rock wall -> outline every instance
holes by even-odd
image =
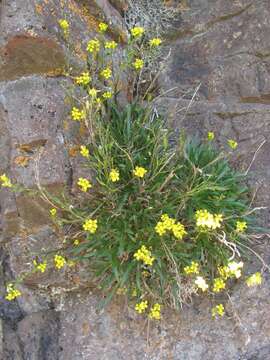
[[[265,360],[270,358],[270,279],[267,273],[263,284],[258,291],[239,286],[235,288],[233,295],[227,300],[226,315],[222,320],[214,321],[209,316],[209,300],[195,301],[194,306],[186,307],[178,314],[167,311],[161,323],[148,329],[144,321],[138,319],[132,310],[127,308],[121,297],[102,312],[98,312],[99,296],[80,277],[79,268],[56,278],[51,274],[44,278],[33,278],[23,288],[24,296],[9,304],[0,296],[0,355],[3,360],[49,359],[54,360],[118,360],[122,359],[181,360]],[[242,169],[247,169],[259,145],[266,139],[250,169],[250,183],[257,196],[257,206],[269,206],[270,167],[269,163],[270,107],[270,8],[268,0],[248,1],[200,0],[166,1],[179,15],[166,34],[166,53],[171,52],[160,81],[162,90],[169,91],[159,105],[164,108],[175,129],[204,137],[208,130],[215,131],[219,145],[224,146],[228,138],[237,139],[240,150],[233,162]],[[38,163],[41,184],[56,190],[64,184],[72,185],[73,173],[77,171],[69,151],[69,146],[78,142],[74,129],[67,127],[67,108],[65,102],[65,87],[69,85],[62,75],[67,64],[80,67],[86,41],[94,34],[101,19],[111,22],[111,37],[125,41],[126,34],[123,14],[128,2],[124,0],[1,0],[0,8],[0,172],[7,172],[14,180],[29,186],[36,184],[35,169]],[[57,242],[57,235],[50,226],[44,205],[34,198],[26,199],[2,190],[0,197],[1,256],[0,294],[4,294],[4,282],[22,270],[30,250]],[[65,15],[72,26],[71,38],[76,57],[72,55],[62,39],[56,22]],[[256,249],[269,264],[270,252],[267,241],[256,244]],[[269,209],[261,214],[264,223],[269,225]],[[35,290],[38,282],[44,285],[46,296]],[[259,265],[255,261],[250,263],[250,270],[256,270]],[[141,18],[147,19],[147,14],[139,14]]]

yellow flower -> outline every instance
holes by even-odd
[[[17,289],[13,286],[15,285],[11,283],[10,282],[7,286],[6,290],[7,294],[5,298],[6,300],[11,301],[22,295],[20,291],[20,290]]]
[[[109,177],[112,182],[116,182],[119,181],[120,178],[118,169],[112,169],[110,172]]]
[[[4,187],[12,187],[12,185],[11,181],[6,174],[2,174],[0,177],[1,186]]]
[[[141,59],[137,58],[133,63],[133,67],[137,70],[138,70],[142,69],[144,65],[144,61]]]
[[[154,38],[150,40],[149,43],[151,47],[155,47],[159,46],[162,42],[163,41],[159,38]]]
[[[203,292],[207,290],[209,286],[208,285],[203,277],[199,276],[197,276],[195,282],[195,283],[199,289],[201,289]]]
[[[105,48],[108,49],[114,50],[118,45],[115,41],[108,41],[106,42],[105,43]]]
[[[173,234],[177,239],[182,240],[183,236],[187,234],[187,232],[185,230],[184,225],[182,225],[182,224],[178,222],[179,223],[177,223],[172,226],[172,230]]]
[[[223,304],[220,304],[216,305],[216,306],[212,308],[212,316],[214,317],[218,316],[217,315],[222,317],[224,314],[225,310]]]
[[[112,72],[110,68],[107,68],[103,70],[100,72],[100,74],[103,78],[108,79],[112,76]]]
[[[195,215],[196,219],[196,224],[198,227],[205,228],[213,229],[219,228],[221,227],[221,223],[223,220],[222,215],[220,214],[212,214],[208,212],[208,211],[204,209],[205,210],[197,210]]]
[[[152,266],[153,262],[156,259],[150,255],[152,255],[150,250],[147,249],[146,246],[142,245],[140,249],[139,248],[135,254],[134,252],[134,258],[138,261],[143,261],[145,265],[147,265]]]
[[[88,94],[92,97],[95,98],[97,95],[97,90],[94,88],[92,88],[88,90]]]
[[[247,223],[244,221],[237,221],[236,224],[236,231],[240,233],[244,232],[247,228]]]
[[[112,92],[108,91],[106,92],[104,92],[102,96],[104,99],[108,99],[112,98]]]
[[[214,140],[215,136],[214,132],[208,132],[207,137],[209,141],[210,141]]]
[[[156,226],[155,229],[156,232],[161,236],[165,234],[167,230],[167,229],[163,221],[159,221]]]
[[[77,182],[78,186],[80,186],[82,191],[85,192],[89,191],[87,190],[90,189],[92,186],[90,182],[88,182],[90,181],[84,178],[79,178],[79,180]]]
[[[106,32],[108,28],[108,25],[106,23],[101,22],[98,26],[99,26],[99,32],[102,33]]]
[[[89,152],[88,148],[84,145],[81,145],[80,148],[80,154],[84,157],[88,158],[89,156]]]
[[[225,289],[226,285],[225,281],[221,278],[215,278],[213,282],[213,292],[217,293],[224,289]]]
[[[83,72],[80,76],[76,77],[75,80],[78,85],[88,85],[90,83],[91,79],[89,72]]]
[[[36,262],[38,261],[34,260],[33,263],[36,269],[42,273],[44,273],[45,272],[47,267],[47,263],[46,261],[38,263]]]
[[[161,310],[161,305],[157,303],[156,304],[155,303],[151,309],[150,308],[149,318],[151,319],[160,320],[161,316],[160,312]]]
[[[60,26],[63,31],[64,34],[67,35],[69,30],[69,25],[68,21],[64,19],[60,19],[58,22]]]
[[[116,292],[118,296],[119,295],[125,295],[127,293],[127,289],[125,287],[121,287],[119,288],[118,288]]]
[[[133,169],[133,173],[136,177],[143,178],[147,172],[147,170],[146,169],[142,167],[136,166],[134,171]]]
[[[175,219],[170,218],[167,214],[163,214],[161,217],[161,219],[163,222],[166,229],[167,230],[173,230],[173,228],[175,224]]]
[[[87,45],[87,51],[91,53],[95,53],[99,52],[100,48],[100,44],[99,40],[95,39],[93,39],[89,41]]]
[[[142,27],[140,27],[136,26],[138,27],[134,27],[131,29],[131,33],[134,38],[138,38],[142,36],[144,32],[144,28]]]
[[[147,299],[146,301],[141,301],[141,302],[136,304],[135,309],[139,314],[143,313],[147,309],[148,305]]]
[[[85,115],[84,116],[84,111],[80,110],[76,107],[73,107],[71,113],[72,119],[76,121],[79,121],[83,119]]]
[[[59,269],[63,268],[66,263],[66,262],[65,258],[59,255],[55,255],[54,258],[54,260],[55,268],[59,270]]]
[[[83,227],[84,230],[89,232],[93,234],[94,233],[96,232],[98,225],[97,226],[97,221],[96,219],[92,220],[94,219],[89,219],[84,222]]]
[[[185,274],[189,275],[190,274],[199,274],[199,263],[192,261],[190,265],[185,267],[184,266],[184,270]]]
[[[228,142],[229,147],[230,147],[234,150],[237,148],[238,144],[235,140],[229,139]]]
[[[260,272],[257,272],[247,278],[246,281],[247,286],[250,287],[258,285],[261,285],[262,281],[262,276]]]
[[[57,212],[58,211],[54,208],[50,209],[50,214],[52,217],[56,216]]]
[[[80,243],[81,242],[77,239],[76,238],[73,242],[74,247],[75,246],[78,246]]]
[[[134,288],[131,293],[132,298],[133,297],[136,297],[137,296],[137,292],[136,288]]]

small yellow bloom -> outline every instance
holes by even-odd
[[[88,85],[90,83],[91,79],[89,72],[83,72],[80,76],[76,77],[75,80],[78,85]]]
[[[4,187],[12,187],[12,185],[11,181],[7,175],[6,174],[2,174],[0,177],[1,186]]]
[[[59,270],[59,269],[63,268],[66,263],[66,262],[65,258],[60,255],[56,255],[55,254],[54,259],[55,268]]]
[[[134,252],[134,258],[138,261],[142,261],[146,265],[152,266],[155,259],[156,258],[152,257],[151,251],[146,248],[146,246],[142,245],[140,249],[139,248],[135,254]]]
[[[81,145],[80,148],[80,154],[84,157],[89,158],[89,152],[88,148],[84,145]]]
[[[80,110],[76,107],[73,107],[71,113],[72,119],[76,121],[78,121],[82,120],[85,116],[84,111]]]
[[[67,35],[69,30],[69,25],[68,21],[64,19],[60,19],[58,22],[60,26],[63,31],[64,35]]]
[[[58,211],[54,208],[50,209],[50,214],[52,217],[56,216],[57,212]]]
[[[220,304],[216,305],[216,306],[212,308],[212,315],[213,317],[220,316],[222,317],[224,314],[225,310],[223,304]]]
[[[95,219],[89,219],[84,222],[83,227],[84,230],[89,232],[93,234],[94,233],[96,232],[98,226],[97,224],[97,220]]]
[[[236,224],[236,231],[240,233],[244,232],[247,228],[247,223],[244,221],[237,221]]]
[[[175,224],[175,219],[171,218],[166,214],[163,214],[161,217],[161,219],[163,222],[166,229],[167,230],[173,230],[173,228]]]
[[[133,169],[133,173],[136,177],[143,178],[147,172],[147,170],[146,169],[142,167],[136,166],[134,170]]]
[[[102,96],[104,99],[111,99],[113,94],[111,93],[113,92],[108,91],[106,92],[104,92]]]
[[[20,290],[17,289],[13,286],[15,285],[11,283],[10,282],[7,286],[6,290],[7,294],[5,298],[6,300],[11,301],[22,295],[20,291]]]
[[[110,172],[109,177],[112,182],[116,182],[119,181],[120,177],[119,174],[119,170],[117,169],[112,169]]]
[[[215,278],[213,282],[213,292],[217,293],[224,289],[225,289],[226,285],[225,280],[224,282],[223,278]]]
[[[262,276],[260,272],[257,272],[247,278],[246,281],[247,286],[249,287],[258,286],[256,285],[261,285],[262,281]]]
[[[148,305],[147,299],[146,301],[141,301],[141,302],[136,304],[135,309],[139,314],[143,313],[147,309]]]
[[[135,26],[137,27],[133,27],[131,30],[131,33],[134,38],[138,38],[142,36],[144,32],[144,28],[142,27]]]
[[[81,242],[77,239],[75,240],[74,240],[73,244],[74,246],[78,246],[80,243]]]
[[[155,229],[156,232],[161,236],[165,234],[167,230],[167,229],[163,221],[159,221],[156,226]]]
[[[88,182],[90,181],[84,178],[79,178],[79,180],[77,182],[78,186],[80,186],[82,191],[85,192],[89,191],[87,190],[90,189],[92,186],[90,182]]]
[[[95,39],[93,39],[89,41],[87,45],[87,51],[91,53],[95,53],[99,52],[100,48],[100,44],[99,40]]]
[[[237,148],[238,144],[235,140],[229,139],[227,143],[228,143],[229,147],[230,147],[234,150]]]
[[[133,67],[137,70],[138,70],[142,69],[144,65],[144,61],[141,59],[137,58],[133,63]]]
[[[151,309],[150,308],[149,318],[151,319],[160,320],[161,316],[160,312],[161,310],[161,305],[157,303],[156,304],[155,303]]]
[[[94,88],[92,88],[88,90],[88,94],[92,97],[95,98],[97,95],[97,90]]]
[[[172,226],[172,230],[173,234],[178,240],[182,240],[182,239],[187,233],[184,227],[184,225],[178,222],[179,223],[177,223]]]
[[[110,68],[107,68],[103,70],[100,72],[100,74],[103,78],[107,79],[111,78],[112,74],[112,72]]]
[[[150,40],[149,43],[151,47],[155,47],[159,46],[162,42],[163,41],[159,38],[154,38]]]
[[[99,26],[99,32],[102,33],[106,32],[108,28],[108,25],[106,23],[101,22],[98,26]]]
[[[197,210],[195,215],[196,221],[196,225],[201,228],[207,228],[215,230],[216,228],[220,228],[221,227],[221,223],[223,220],[223,218],[221,214],[212,214],[205,209],[201,210]]]
[[[215,136],[214,132],[208,132],[207,137],[209,141],[210,141],[214,140]]]
[[[115,41],[108,41],[106,42],[105,43],[105,48],[108,49],[114,50],[118,45]]]
[[[133,297],[136,297],[137,295],[137,290],[138,289],[134,288],[131,293],[132,298]]]
[[[38,261],[34,260],[33,263],[36,269],[42,273],[44,273],[45,272],[47,267],[47,263],[46,261],[38,263],[36,262]]]
[[[185,267],[184,266],[184,270],[185,274],[189,275],[190,274],[199,274],[199,263],[192,261],[190,265]]]
[[[199,276],[197,276],[195,282],[195,283],[199,289],[201,289],[203,292],[207,290],[209,286],[208,285],[203,277]]]

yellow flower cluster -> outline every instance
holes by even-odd
[[[207,137],[209,141],[210,141],[214,140],[215,136],[214,132],[208,132]]]
[[[88,148],[84,145],[81,145],[80,148],[80,154],[84,157],[89,158],[89,152]]]
[[[38,263],[35,259],[33,262],[33,263],[36,269],[42,273],[44,273],[45,272],[47,267],[47,263],[46,261]]]
[[[195,282],[195,283],[199,289],[201,289],[203,292],[207,290],[209,286],[208,285],[203,277],[199,276],[197,276]]]
[[[94,88],[92,88],[88,90],[88,94],[92,97],[95,98],[97,95],[97,90]]]
[[[150,319],[160,320],[161,316],[160,312],[161,310],[161,305],[157,303],[155,304],[154,304],[150,311],[149,316]]]
[[[172,231],[173,235],[178,239],[181,240],[187,233],[183,225],[179,222],[176,223],[175,219],[170,218],[167,214],[163,214],[161,217],[161,221],[158,222],[155,228],[156,232],[161,236],[165,234],[168,231]]]
[[[76,107],[73,107],[71,113],[72,119],[76,121],[79,121],[83,119],[85,115],[84,116],[84,111],[81,110]]]
[[[116,182],[119,181],[120,177],[119,174],[119,170],[117,169],[112,169],[110,172],[109,177],[112,182]]]
[[[0,177],[1,186],[4,187],[12,187],[12,185],[11,181],[6,174],[2,174]]]
[[[241,270],[243,267],[243,262],[239,262],[231,261],[233,262],[229,262],[227,266],[219,267],[218,271],[219,271],[220,276],[225,279],[227,279],[231,277],[240,278],[242,274],[241,271]]]
[[[133,169],[133,173],[136,177],[143,178],[147,172],[147,170],[146,169],[142,167],[136,166],[134,170]]]
[[[78,85],[88,85],[90,83],[91,79],[89,72],[83,72],[80,76],[76,77],[75,80]]]
[[[112,98],[112,94],[113,96],[112,92],[108,91],[106,92],[104,92],[102,96],[104,99],[108,99]]]
[[[103,33],[107,31],[108,27],[109,26],[105,23],[101,22],[98,26],[99,26],[99,32]]]
[[[100,72],[100,74],[103,78],[108,79],[112,76],[112,72],[110,68],[107,68],[103,70]]]
[[[155,259],[155,258],[151,256],[151,251],[146,248],[146,246],[142,245],[140,249],[139,248],[135,254],[134,252],[134,258],[138,261],[143,261],[145,265],[147,265],[152,266]]]
[[[236,231],[240,233],[244,232],[247,228],[247,223],[244,221],[237,221],[236,224]]]
[[[115,41],[108,41],[106,42],[105,43],[105,48],[108,49],[114,50],[118,45]]]
[[[50,214],[52,217],[56,216],[57,212],[58,211],[54,208],[50,209]]]
[[[163,41],[159,38],[154,38],[150,40],[149,43],[151,47],[155,47],[159,46],[162,42]]]
[[[213,317],[220,316],[222,317],[224,314],[225,310],[223,304],[220,304],[216,305],[216,306],[212,308],[212,315]]]
[[[14,284],[10,283],[9,283],[6,288],[7,294],[5,298],[6,300],[11,301],[15,299],[20,296],[21,296],[21,294],[20,290],[16,289],[14,286]]]
[[[84,230],[89,232],[93,234],[94,233],[96,232],[98,226],[97,224],[97,220],[95,219],[89,219],[84,222],[83,227]]]
[[[190,274],[199,274],[199,263],[192,261],[190,265],[185,267],[184,266],[184,270],[185,274],[189,275]]]
[[[66,262],[65,258],[60,255],[56,255],[55,254],[54,259],[55,268],[59,270],[64,267],[64,266],[66,263]]]
[[[147,310],[148,304],[147,300],[145,301],[141,301],[141,302],[136,304],[135,306],[135,310],[140,314],[144,312],[145,312],[146,308]]]
[[[84,178],[79,178],[78,182],[77,180],[77,185],[80,186],[81,190],[81,191],[86,192],[92,187],[91,183],[89,182],[90,181]]]
[[[99,52],[100,48],[100,44],[99,40],[95,39],[93,39],[89,41],[87,45],[87,51],[91,53],[95,53]]]
[[[201,228],[206,228],[213,229],[213,230],[221,227],[221,223],[223,220],[223,218],[221,214],[212,214],[205,209],[203,210],[197,210],[195,215],[196,219],[196,225]]]
[[[255,273],[246,279],[246,283],[248,287],[256,286],[261,284],[262,282],[262,276],[260,272],[257,272]]]
[[[138,70],[142,69],[144,65],[144,61],[142,59],[136,58],[134,62],[133,63],[133,67],[137,70]]]
[[[143,27],[135,26],[137,27],[134,27],[131,29],[131,33],[134,38],[138,38],[142,36],[144,32],[144,28]]]
[[[230,148],[234,150],[238,147],[238,144],[235,140],[229,139],[227,142]]]
[[[68,33],[69,29],[69,25],[68,21],[64,19],[60,19],[58,22],[65,35]]]
[[[215,278],[213,282],[213,292],[217,293],[224,289],[225,289],[226,285],[225,281],[223,280],[225,279],[218,277],[220,278]]]
[[[75,246],[78,246],[80,243],[81,242],[77,239],[76,238],[73,242],[74,247]]]

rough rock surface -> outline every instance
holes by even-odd
[[[122,297],[105,310],[99,312],[100,295],[87,289],[78,291],[76,274],[65,273],[63,278],[32,278],[23,288],[25,296],[12,303],[7,303],[3,298],[5,281],[21,272],[28,252],[41,245],[48,246],[57,239],[45,215],[44,205],[34,198],[28,199],[12,195],[7,191],[0,191],[0,234],[3,247],[0,270],[0,358],[4,360],[48,359],[55,360],[118,360],[122,359],[181,360],[266,360],[270,358],[270,279],[268,274],[258,292],[239,284],[226,302],[226,315],[222,320],[212,321],[209,315],[209,301],[195,299],[194,305],[183,309],[179,314],[167,312],[159,324],[149,326],[129,308]],[[226,139],[233,138],[239,142],[239,150],[233,160],[238,168],[247,169],[259,145],[266,139],[250,169],[250,183],[257,192],[257,205],[268,207],[270,179],[269,155],[270,147],[270,9],[268,0],[209,1],[185,0],[165,2],[181,10],[174,27],[167,36],[166,45],[171,54],[160,82],[163,91],[172,90],[159,103],[169,114],[169,119],[177,130],[204,137],[209,130],[215,131],[218,144],[226,148]],[[0,172],[7,172],[15,180],[29,186],[35,185],[35,168],[38,158],[40,183],[55,189],[64,184],[72,185],[73,161],[69,158],[67,143],[76,143],[76,128],[64,131],[67,115],[63,73],[67,61],[80,68],[85,42],[95,33],[99,19],[104,19],[112,24],[111,37],[124,40],[126,34],[122,15],[128,3],[124,0],[6,0],[0,3]],[[77,57],[72,57],[63,40],[56,21],[64,16],[68,18],[73,30],[71,36]],[[53,297],[45,298],[32,289],[38,282],[55,287]],[[269,265],[270,253],[268,244],[264,242],[257,245],[256,249]],[[59,291],[74,279],[75,290]],[[269,209],[260,216],[269,226]],[[259,268],[255,260],[250,266],[250,271]]]

